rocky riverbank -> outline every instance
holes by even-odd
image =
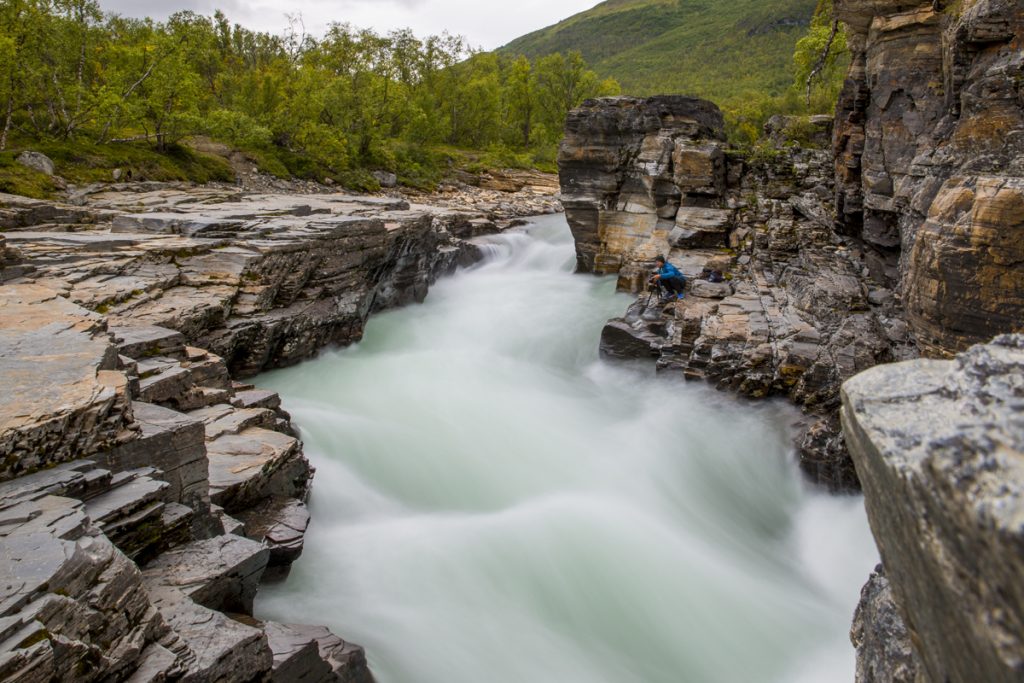
[[[619,274],[620,289],[641,294],[623,317],[609,322],[600,341],[604,355],[619,358],[654,358],[663,371],[679,372],[690,379],[708,381],[751,398],[784,395],[803,408],[808,418],[799,440],[801,463],[812,479],[839,491],[857,487],[856,475],[839,433],[839,389],[844,380],[879,363],[916,357],[918,352],[891,284],[872,272],[864,245],[834,231],[832,154],[819,143],[831,137],[830,119],[802,123],[812,128],[800,145],[786,135],[787,120],[775,121],[777,145],[754,156],[731,151],[724,142],[722,117],[716,106],[699,100],[675,97],[643,100],[624,98],[591,102],[571,114],[561,156],[563,201],[577,241],[580,269]],[[692,282],[685,301],[664,304],[643,290],[657,254],[666,254]],[[728,280],[717,284],[699,278],[705,269],[726,273]]]
[[[1024,335],[1002,336],[990,345],[975,347],[952,361],[922,360],[876,368],[847,382],[843,390],[843,429],[864,486],[868,514],[884,564],[865,589],[852,634],[859,660],[857,680],[911,683],[918,681],[1019,681],[1024,675],[1024,538],[1020,522],[1024,500]]]
[[[975,0],[956,3],[835,0],[836,15],[848,25],[853,61],[834,120],[825,117],[771,120],[765,146],[746,154],[727,148],[718,109],[706,102],[680,97],[592,100],[570,115],[560,160],[563,200],[576,240],[580,271],[618,274],[620,289],[641,294],[624,316],[609,323],[600,342],[607,357],[654,359],[660,368],[752,397],[787,396],[808,415],[797,444],[802,466],[814,480],[838,491],[863,487],[884,564],[866,586],[853,632],[861,681],[1021,680],[1024,599],[1018,592],[1023,555],[1014,523],[1020,492],[1020,339],[1011,337],[972,351],[954,364],[912,360],[921,355],[945,359],[1001,333],[1020,331],[1024,315],[1024,176],[1021,38],[1024,33],[1024,7],[1012,0]],[[691,280],[685,301],[662,304],[641,291],[658,253],[666,254]],[[841,386],[846,381],[845,438],[840,424]],[[875,400],[884,405],[884,421],[865,414]],[[708,270],[726,273],[725,283],[700,278]]]
[[[310,517],[305,505],[314,473],[278,396],[240,381],[263,370],[298,363],[327,345],[358,341],[371,312],[423,300],[434,280],[480,257],[469,238],[503,230],[517,215],[557,210],[549,183],[496,189],[451,188],[437,197],[367,197],[342,194],[258,194],[231,188],[138,183],[85,189],[57,203],[0,195],[0,369],[6,390],[0,400],[0,568],[2,583],[0,681],[372,681],[363,651],[321,627],[261,622],[252,617],[253,599],[262,580],[282,577],[300,553]]]

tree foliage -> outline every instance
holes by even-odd
[[[231,22],[220,11],[211,17],[181,11],[162,23],[102,14],[96,0],[0,0],[0,151],[12,141],[87,141],[92,144],[145,143],[160,151],[170,149],[189,136],[205,135],[253,153],[254,157],[280,161],[290,173],[342,177],[381,167],[422,181],[438,163],[436,150],[448,147],[509,151],[541,159],[551,159],[568,111],[588,97],[618,93],[615,81],[600,81],[577,53],[551,55],[537,60],[474,51],[463,38],[446,34],[421,38],[406,30],[381,34],[337,22],[321,37],[308,36],[297,19],[280,35],[254,32]]]
[[[819,0],[808,31],[797,43],[793,57],[793,83],[785,92],[775,95],[766,93],[750,96],[742,102],[731,104],[723,107],[731,140],[746,145],[755,143],[762,135],[765,122],[774,114],[801,115],[833,113],[849,63],[850,54],[844,27],[834,19],[832,0]]]

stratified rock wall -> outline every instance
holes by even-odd
[[[558,160],[563,204],[577,244],[578,268],[581,272],[618,273],[623,266],[639,259],[653,259],[677,226],[681,231],[680,239],[696,244],[724,244],[723,199],[725,180],[724,127],[723,116],[715,104],[694,98],[667,96],[642,99],[624,97],[590,100],[569,114]]]
[[[715,127],[692,125],[680,128],[681,113],[717,113],[710,104],[668,97],[645,100],[614,98],[589,102],[572,114],[560,157],[567,214],[576,236],[582,270],[618,273],[620,289],[642,291],[658,253],[665,254],[691,279],[686,301],[664,305],[644,293],[623,318],[612,321],[603,335],[602,350],[608,357],[657,359],[659,367],[755,398],[784,394],[807,411],[808,420],[799,440],[802,465],[813,479],[835,489],[856,489],[857,479],[838,433],[839,388],[843,381],[876,364],[916,356],[900,306],[883,273],[877,274],[860,240],[834,232],[833,159],[829,151],[812,147],[814,141],[830,137],[830,119],[774,119],[769,129],[774,141],[755,156],[724,151]],[[704,269],[721,271],[729,281],[714,282],[698,279]],[[807,139],[793,140],[794,131]]]
[[[886,271],[906,302],[907,318],[922,350],[936,356],[952,354],[1000,333],[1020,329],[1024,318],[1024,119],[1024,56],[1024,4],[1016,0],[963,0],[959,2],[894,0],[835,0],[836,15],[849,26],[853,63],[838,106],[835,137],[838,215],[843,232],[862,238],[871,247],[877,269]]]
[[[403,199],[329,195],[255,195],[230,188],[145,185],[89,189],[68,206],[0,194],[0,284],[0,481],[0,682],[78,683],[96,681],[231,683],[286,681],[373,683],[364,651],[318,626],[262,623],[252,618],[253,601],[261,580],[283,577],[303,551],[313,470],[278,394],[236,381],[243,376],[301,361],[327,345],[356,342],[371,312],[424,299],[435,279],[480,256],[468,238],[500,230],[494,219],[553,209],[555,199],[527,187],[528,177],[510,193],[484,191],[466,194],[491,208],[458,208],[461,194],[440,197],[447,206],[412,206]]]
[[[974,347],[953,361],[925,360],[877,367],[844,384],[842,419],[848,444],[864,487],[867,508],[894,600],[928,681],[1007,683],[1024,679],[1024,457],[1024,335],[1003,336],[990,345]],[[881,632],[898,640],[904,625],[896,623],[887,607],[875,608],[877,590],[869,584],[853,636],[861,655],[861,669],[876,666],[895,680],[908,680],[894,675],[910,662],[896,642],[890,646],[871,634]]]

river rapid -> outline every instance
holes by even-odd
[[[847,636],[861,586],[878,559],[860,499],[831,497],[805,487],[795,466],[790,442],[791,408],[781,403],[744,403],[700,384],[654,375],[653,368],[600,362],[596,351],[602,325],[627,307],[630,299],[615,293],[614,280],[573,275],[573,242],[562,215],[536,219],[526,230],[487,239],[488,261],[437,284],[425,304],[376,315],[362,343],[290,369],[262,375],[259,385],[280,392],[302,433],[308,455],[317,469],[305,552],[286,582],[261,588],[257,616],[278,621],[322,624],[366,648],[378,683],[847,683],[853,678],[854,653]]]

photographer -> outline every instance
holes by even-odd
[[[658,267],[657,273],[652,277],[651,282],[660,286],[663,293],[662,298],[665,300],[682,300],[684,297],[684,290],[686,282],[685,276],[673,265],[666,260],[664,256],[658,256],[655,261]]]

